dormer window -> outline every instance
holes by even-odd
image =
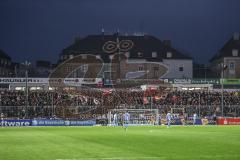
[[[232,56],[234,57],[238,57],[238,50],[237,49],[233,49],[232,52]]]
[[[157,52],[152,52],[152,58],[156,58],[157,56]]]
[[[71,54],[70,56],[69,54],[69,59],[73,59],[74,57],[75,56]]]
[[[171,52],[167,52],[167,58],[172,58],[172,53]]]
[[[143,53],[142,52],[138,52],[138,57],[143,57]]]

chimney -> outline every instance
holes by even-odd
[[[171,47],[171,40],[163,40],[163,44],[167,46]]]
[[[103,29],[102,27],[101,32],[102,39],[104,39],[105,31],[104,27]]]
[[[102,28],[101,31],[101,32],[104,37],[105,32],[104,28]]]
[[[234,41],[235,40],[239,40],[239,33],[237,32],[235,32],[233,36]]]

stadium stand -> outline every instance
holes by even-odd
[[[24,118],[28,117],[35,118],[33,117],[51,118],[55,116],[63,118],[78,118],[79,114],[106,114],[109,109],[122,109],[126,108],[137,109],[159,109],[159,114],[166,114],[169,109],[174,108],[184,108],[186,114],[191,115],[196,111],[200,117],[210,116],[221,113],[221,93],[213,91],[209,92],[205,91],[167,91],[157,90],[151,93],[140,90],[133,90],[121,89],[115,90],[83,89],[76,91],[64,91],[60,92],[54,91],[33,91],[29,92],[29,98],[28,106],[26,106],[26,97],[24,91],[10,91],[6,90],[0,92],[0,112],[4,114],[7,117],[13,117]],[[240,95],[238,92],[224,92],[224,116],[235,117],[240,116],[240,109],[239,105]]]

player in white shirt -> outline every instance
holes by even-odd
[[[2,123],[4,116],[4,114],[2,112],[0,115],[0,123]],[[1,126],[1,125],[0,124],[0,126]]]
[[[126,132],[127,130],[127,129],[130,119],[130,114],[127,112],[126,111],[123,115],[123,125]]]
[[[196,125],[197,114],[195,112],[193,115],[193,125]]]
[[[116,112],[113,117],[113,124],[116,126],[118,126],[118,116]]]
[[[4,114],[2,112],[0,115],[0,120],[3,120]]]
[[[169,128],[171,124],[171,113],[169,111],[166,116],[167,126]]]

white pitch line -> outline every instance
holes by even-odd
[[[79,158],[75,159],[77,158],[70,159],[66,158],[68,159],[55,159],[58,160],[84,160],[82,159],[87,160],[98,160],[96,159],[101,160],[128,160],[143,159],[166,159],[166,157],[109,157],[101,158],[97,158],[91,157],[93,158]]]
[[[101,157],[97,158],[91,157],[92,158],[88,157],[90,158],[85,157],[87,158],[72,158],[60,159],[62,158],[58,159],[54,159],[57,160],[128,160],[145,159],[165,159],[168,157],[111,157],[99,158]],[[233,158],[240,157],[239,155],[201,155],[197,157],[200,158],[211,158],[213,159],[226,157],[224,158]],[[176,156],[179,158],[192,158],[194,157],[188,156]]]

